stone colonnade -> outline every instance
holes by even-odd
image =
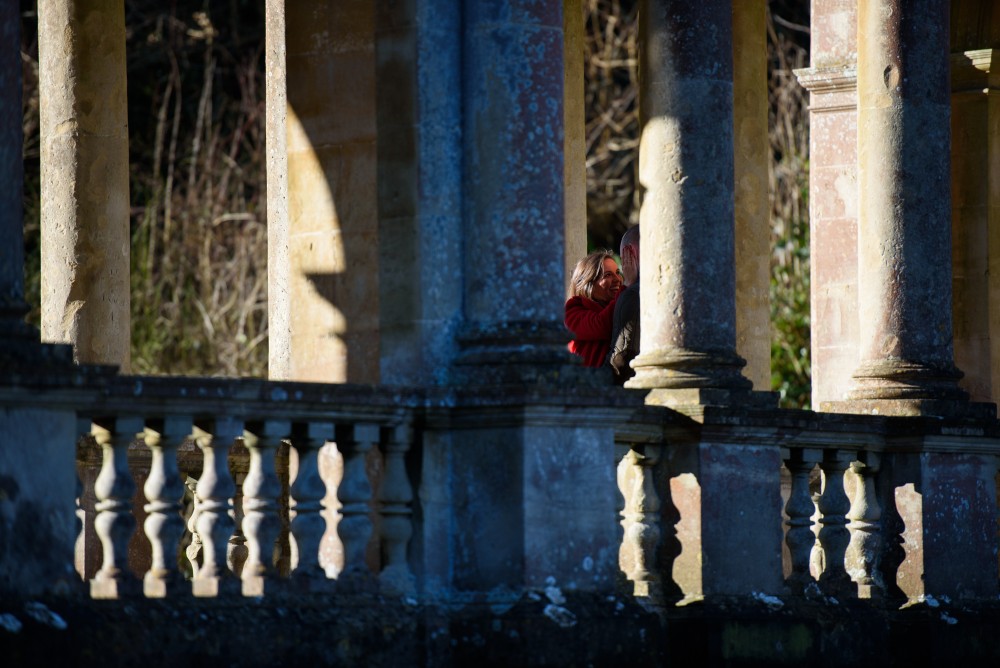
[[[565,156],[579,156],[579,89],[563,59],[582,32],[575,2],[468,4],[458,13],[452,0],[426,0],[391,9],[372,2],[308,3],[290,8],[277,0],[268,3],[268,120],[272,376],[316,380],[429,384],[522,377],[529,367],[564,364],[560,318],[565,274],[582,237],[581,190]],[[813,318],[816,401],[838,401],[835,410],[868,410],[883,400],[911,412],[937,411],[928,402],[965,403],[953,357],[969,361],[974,400],[991,400],[996,356],[988,333],[996,317],[980,315],[994,285],[971,270],[992,260],[980,231],[994,213],[969,174],[987,160],[990,142],[956,141],[955,169],[947,171],[948,65],[938,54],[948,38],[948,15],[935,3],[814,1],[813,67],[799,75],[813,94]],[[767,384],[766,213],[763,199],[763,2],[649,3],[643,7],[643,79],[644,295],[642,351],[634,387],[763,390]],[[79,361],[128,365],[128,270],[127,131],[121,7],[100,0],[48,2],[40,21],[45,249],[43,339],[74,342]],[[975,94],[973,82],[954,94],[952,105],[990,138],[990,94]],[[956,200],[957,309],[952,323],[949,220],[949,173]],[[23,292],[16,278],[5,278],[4,292]],[[981,73],[988,54],[966,58]]]
[[[567,270],[583,252],[585,226],[581,48],[584,29],[579,1],[471,6],[457,13],[450,0],[431,0],[389,10],[371,1],[287,5],[277,0],[267,4],[267,48],[270,374],[274,379],[438,384],[493,368],[506,377],[513,357],[530,366],[565,363],[561,314]],[[42,114],[45,286],[42,340],[72,342],[79,362],[129,365],[127,132],[123,16],[120,7],[98,0],[48,2],[40,22],[43,99]],[[722,148],[729,187],[718,200],[725,208],[720,266],[725,348],[751,360],[751,378],[760,388],[767,384],[766,196],[760,165],[766,152],[763,0],[735,8],[738,48],[724,36],[717,46],[754,53],[724,86],[738,90],[739,121]],[[732,220],[742,229],[734,258]],[[712,9],[732,20],[729,2]],[[734,261],[742,289],[733,297]],[[453,35],[466,35],[461,49]]]

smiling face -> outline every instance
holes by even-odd
[[[620,289],[622,284],[622,279],[617,264],[613,259],[605,258],[603,261],[603,269],[602,273],[592,285],[591,296],[593,300],[603,304],[610,302]]]

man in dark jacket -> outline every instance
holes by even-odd
[[[620,385],[633,376],[635,372],[630,365],[631,360],[639,354],[640,332],[639,271],[639,253],[640,241],[639,226],[635,225],[627,230],[623,236],[620,245],[620,254],[623,279],[627,288],[619,297],[615,307],[611,337],[611,345],[607,362],[612,368],[615,382]]]

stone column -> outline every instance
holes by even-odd
[[[571,294],[570,281],[575,264],[587,254],[586,163],[586,135],[584,77],[585,31],[583,9],[580,0],[563,0],[564,42],[564,160],[565,244],[564,271],[567,299]]]
[[[77,362],[118,365],[127,373],[130,362],[130,254],[127,109],[124,6],[119,0],[55,0],[38,4],[39,34],[42,258],[42,340],[73,343]]]
[[[12,350],[15,345],[22,349],[38,340],[37,333],[23,321],[29,308],[24,299],[24,274],[22,192],[23,174],[22,142],[23,136],[21,99],[22,95],[20,48],[20,15],[17,3],[5,3],[0,9],[0,43],[5,44],[0,65],[0,183],[4,184],[0,191],[0,245],[4,250],[0,258],[0,350],[13,352],[10,356],[0,353],[0,364],[6,365],[15,362],[19,354]]]
[[[742,0],[733,3],[734,105],[734,165],[736,300],[736,352],[748,362],[744,374],[757,390],[769,390],[771,385],[770,352],[770,230],[768,188],[768,163],[769,155],[766,3],[762,0]]]
[[[363,0],[328,2],[284,3],[286,104],[287,222],[279,218],[277,227],[269,231],[269,244],[276,243],[275,260],[285,260],[289,267],[275,267],[270,293],[282,301],[269,311],[275,322],[271,347],[279,346],[269,365],[272,377],[319,382],[379,382],[378,220],[377,216],[374,3]],[[268,8],[269,36],[276,37],[281,9],[279,3]],[[268,54],[269,78],[279,77],[280,55],[277,51]],[[272,134],[281,131],[275,124],[282,112],[272,106],[269,111]],[[281,155],[274,155],[268,163],[280,169]],[[280,94],[276,89],[268,99],[280,105]],[[280,181],[277,193],[268,197],[283,198]],[[271,207],[281,205],[272,199]]]
[[[855,384],[848,397],[861,402],[852,409],[866,410],[866,402],[905,401],[877,408],[881,412],[938,412],[927,401],[967,399],[956,383],[961,374],[953,364],[951,308],[950,169],[950,100],[948,42],[949,11],[947,3],[921,0],[904,4],[899,0],[873,0],[859,4],[858,26],[859,279],[860,365],[853,374]]]
[[[745,362],[735,352],[735,324],[732,3],[719,0],[700,2],[643,0],[640,5],[640,83],[641,134],[639,174],[645,194],[640,214],[642,228],[641,261],[641,353],[632,363],[637,375],[625,385],[638,388],[697,388],[746,389],[751,383],[739,373]]]
[[[562,322],[564,298],[564,109],[564,55],[562,3],[540,3],[523,0],[500,2],[477,0],[463,3],[463,137],[464,317],[458,378],[478,382],[491,382],[506,378],[513,380],[541,373],[547,364],[568,360],[567,335]]]
[[[810,267],[812,406],[818,409],[826,402],[844,399],[850,384],[850,375],[858,360],[857,273],[857,0],[828,0],[812,3],[810,68],[796,71],[800,84],[810,92],[810,194],[809,203],[811,252]]]
[[[267,0],[265,7],[265,47],[266,161],[268,256],[268,320],[269,342],[268,376],[272,379],[291,378],[291,314],[289,241],[288,192],[288,165],[286,128],[287,116],[287,87],[285,2],[281,0]]]
[[[379,302],[380,382],[394,384],[445,384],[457,347],[455,336],[462,310],[462,152],[461,40],[461,12],[458,0],[421,0],[376,13],[376,54]]]

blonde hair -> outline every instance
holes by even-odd
[[[594,284],[604,275],[604,259],[615,260],[613,253],[606,249],[592,252],[578,262],[574,269],[571,280],[572,296],[582,296],[592,300],[592,291]]]

